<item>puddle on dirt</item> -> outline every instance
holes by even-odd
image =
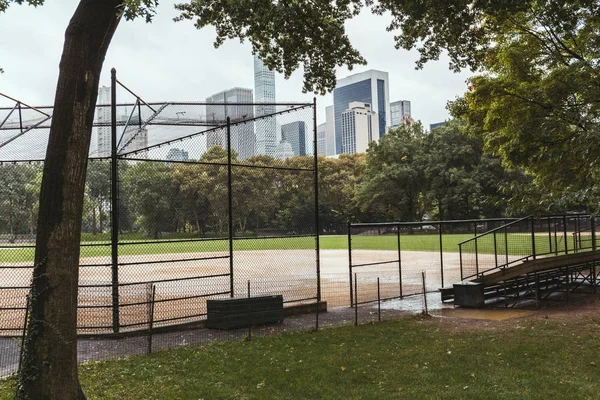
[[[383,309],[405,311],[409,313],[422,313],[425,309],[425,300],[422,294],[417,295],[413,295],[405,297],[402,299],[397,299],[385,301],[381,303],[381,308]],[[427,296],[427,310],[430,315],[438,316],[442,316],[442,310],[452,308],[452,304],[446,304],[441,302],[441,297],[439,293],[429,293]],[[373,307],[377,307],[376,303]]]
[[[458,308],[449,308],[441,310],[441,315],[444,317],[450,317],[470,319],[475,319],[497,321],[521,317],[534,314],[534,311],[520,310],[508,309],[510,310],[500,309],[480,309]]]
[[[455,308],[452,303],[442,303],[440,293],[431,293],[427,295],[427,305],[428,313],[433,316],[496,321],[522,317],[534,314],[535,311],[511,309],[485,309]],[[389,300],[381,303],[381,308],[383,309],[404,311],[416,314],[425,311],[425,300],[422,294],[418,295],[408,296],[402,299]]]

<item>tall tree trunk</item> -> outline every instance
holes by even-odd
[[[22,367],[20,372],[17,399],[85,399],[78,378],[76,333],[79,255],[84,191],[89,147],[101,69],[107,49],[119,22],[119,8],[123,0],[81,0],[67,28],[55,98],[53,114],[41,188],[34,268],[31,293],[30,318]]]

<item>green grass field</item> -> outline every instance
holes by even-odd
[[[286,334],[273,337],[253,338],[252,342],[232,342],[164,351],[148,356],[134,356],[127,359],[85,364],[80,367],[82,386],[89,399],[313,399],[597,399],[600,392],[600,345],[597,334],[599,318],[579,317],[575,324],[551,319],[517,320],[492,329],[466,328],[473,321],[463,321],[464,328],[454,329],[453,325],[422,317],[409,317],[378,324],[328,329],[315,333]],[[0,382],[0,399],[9,399],[13,396],[15,379]]]
[[[133,238],[125,237],[125,241],[129,240],[134,244],[119,245],[119,255],[158,254],[171,254],[197,252],[211,252],[228,251],[228,241],[223,239],[192,242],[182,242],[163,240],[157,243],[143,244],[137,243]],[[253,250],[263,250],[310,249],[314,248],[315,240],[310,236],[300,238],[277,238],[273,239],[263,238],[256,239],[248,238],[241,238],[234,241],[234,251]],[[397,237],[393,235],[382,235],[380,236],[352,236],[352,248],[359,250],[397,250]],[[401,249],[407,251],[439,251],[440,245],[439,235],[435,234],[419,235],[401,235]],[[531,251],[531,239],[529,235],[512,233],[507,235],[509,255],[528,255]],[[29,247],[16,248],[9,249],[0,249],[0,262],[26,262],[33,261],[34,249]],[[87,257],[110,256],[111,251],[109,242],[98,240],[84,242],[81,251],[81,257]],[[442,240],[442,248],[444,252],[455,253],[459,251],[458,243],[473,237],[469,234],[444,234]],[[320,236],[320,249],[347,249],[348,245],[347,236]],[[480,243],[478,247],[479,253],[494,253],[494,245],[493,236],[488,236],[485,241]],[[548,252],[550,244],[547,237],[540,237],[536,242],[536,250],[538,254]],[[501,252],[506,248],[503,234],[496,237],[496,248]],[[472,245],[462,250],[467,253],[475,253]],[[558,241],[559,249],[563,249],[564,243],[561,236]],[[574,245],[569,239],[569,249]]]

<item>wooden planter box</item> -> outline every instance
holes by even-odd
[[[233,329],[246,327],[250,325],[257,325],[271,323],[280,323],[284,321],[283,302],[283,295],[273,295],[271,296],[259,296],[247,298],[224,299],[214,300],[207,300],[207,316],[206,327],[214,329]]]

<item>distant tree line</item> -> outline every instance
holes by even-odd
[[[366,154],[342,155],[337,158],[319,157],[319,207],[320,225],[325,233],[343,232],[348,221],[419,221],[424,219],[441,220],[503,217],[542,212],[555,212],[584,207],[574,198],[569,202],[553,202],[550,194],[539,188],[534,179],[522,170],[505,168],[499,158],[484,152],[482,139],[466,135],[459,121],[449,121],[446,125],[426,133],[419,123],[403,125],[390,131],[380,140],[371,144]],[[225,236],[228,230],[227,151],[219,147],[212,147],[198,160],[203,164],[119,161],[120,200],[119,223],[121,232],[139,232],[150,237],[176,233],[194,236]],[[237,235],[251,235],[263,233],[303,234],[314,231],[312,157],[292,157],[283,161],[266,156],[255,156],[243,162],[246,166],[232,166],[233,226]],[[0,166],[0,233],[12,236],[35,233],[42,168],[40,164],[5,164]],[[108,233],[110,228],[110,164],[105,161],[91,161],[88,167],[84,205],[83,231],[93,234]],[[266,169],[257,167],[283,167],[287,169]],[[239,163],[234,152],[233,164]]]

